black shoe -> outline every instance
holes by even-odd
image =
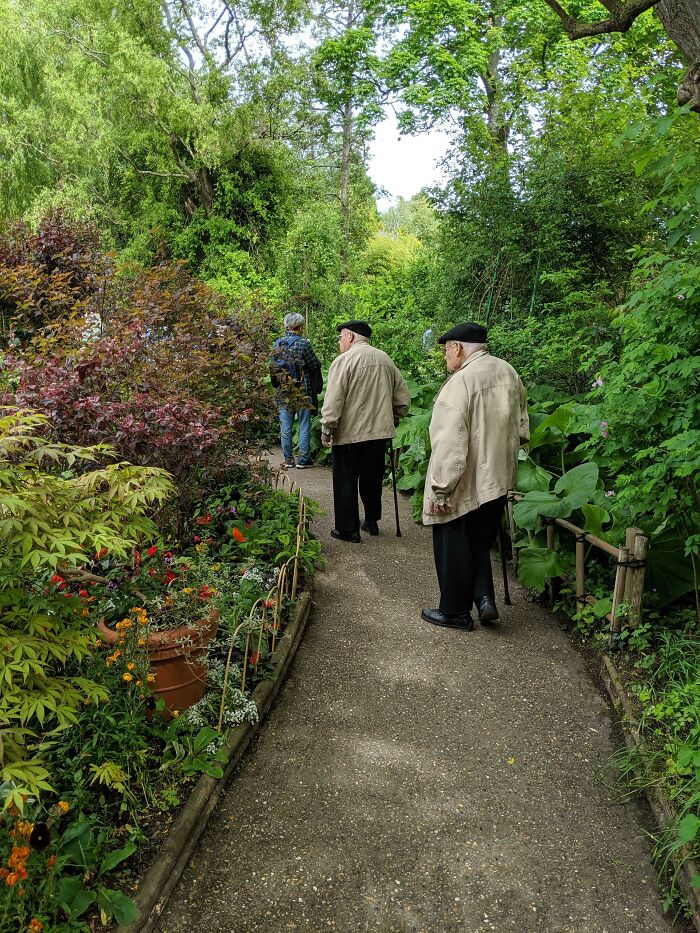
[[[477,601],[477,609],[479,621],[482,625],[487,625],[495,623],[499,621],[499,614],[495,603],[490,596],[484,596]]]
[[[365,519],[361,523],[361,529],[365,531],[372,536],[378,536],[379,532],[378,523],[375,521],[370,521]]]
[[[333,538],[351,543],[361,543],[361,537],[359,532],[349,533],[341,532],[333,528],[330,533]]]
[[[472,631],[474,627],[473,621],[469,613],[456,616],[451,616],[444,614],[436,609],[423,609],[420,616],[426,621],[432,624],[452,628],[468,631]]]

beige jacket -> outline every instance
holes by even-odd
[[[367,343],[358,342],[336,358],[329,368],[326,392],[321,414],[322,432],[332,435],[332,445],[356,443],[363,441],[393,438],[396,434],[393,418],[406,415],[410,407],[410,394],[401,373],[387,354]]]
[[[483,350],[472,354],[462,367],[448,378],[436,397],[430,425],[431,456],[424,490],[423,521],[425,525],[449,522],[489,501],[504,495],[514,486],[519,447],[530,438],[525,389],[516,371],[506,362]],[[430,514],[429,499],[442,503],[449,500],[454,509],[446,514]]]

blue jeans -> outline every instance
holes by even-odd
[[[294,463],[293,444],[293,432],[295,415],[298,419],[299,427],[299,463],[306,464],[311,462],[310,449],[311,408],[300,408],[295,411],[280,407],[279,413],[281,432],[281,444],[285,461],[290,464]]]

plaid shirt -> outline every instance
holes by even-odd
[[[302,372],[302,383],[300,387],[307,400],[316,401],[312,390],[310,372],[314,369],[320,369],[321,365],[311,345],[310,341],[288,331],[284,336],[275,341],[274,348],[285,347],[290,355],[297,361]],[[278,399],[281,403],[285,402],[282,391],[278,389],[277,393]]]

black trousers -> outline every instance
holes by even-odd
[[[441,595],[439,610],[446,615],[461,615],[469,612],[473,604],[486,595],[494,597],[494,592],[489,549],[495,544],[502,513],[508,497],[504,496],[484,504],[477,509],[446,523],[433,525],[433,541],[435,564]]]
[[[358,489],[364,508],[364,518],[369,521],[377,521],[381,518],[383,477],[385,468],[386,440],[382,439],[342,445],[334,445],[332,458],[335,528],[342,533],[353,533],[359,531]]]

